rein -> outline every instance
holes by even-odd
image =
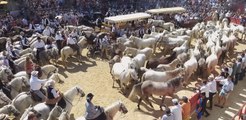
[[[73,106],[74,106],[71,101],[64,96],[65,97],[63,97],[65,101],[66,101]],[[79,99],[75,105],[77,105],[82,97],[83,96],[79,97]],[[76,89],[79,94],[79,91],[76,87]]]

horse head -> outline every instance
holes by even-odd
[[[128,111],[128,110],[124,104],[123,102],[119,101],[119,111],[122,111],[125,115]]]
[[[138,79],[138,74],[135,69],[129,69],[129,73],[132,79],[137,81]]]
[[[70,120],[70,118],[69,114],[67,110],[63,109],[61,115],[59,116],[59,120]]]
[[[58,117],[62,114],[63,110],[60,106],[56,105],[51,111],[49,114],[49,116],[48,120],[52,120],[52,117]]]
[[[77,94],[80,94],[81,97],[84,97],[85,95],[84,91],[79,87],[77,86],[75,87],[77,91]]]
[[[8,114],[13,113],[15,115],[13,116],[17,116],[16,117],[20,115],[20,112],[12,105],[7,105],[3,107],[7,107],[5,109],[7,110]]]
[[[23,83],[25,87],[30,87],[29,80],[28,81],[27,77],[23,76],[21,77],[22,83]]]
[[[9,68],[3,68],[1,69],[1,73],[0,73],[2,78],[0,79],[5,80],[12,80],[10,79],[14,78],[14,76],[12,72]]]

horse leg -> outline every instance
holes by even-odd
[[[160,106],[160,110],[162,110],[163,112],[162,105],[165,107],[167,106],[165,104],[163,105],[165,98],[165,96],[162,96],[161,105]]]
[[[140,111],[140,105],[142,101],[142,97],[141,96],[138,102],[138,105],[137,106]]]
[[[153,108],[153,106],[151,102],[149,101],[149,97],[147,96],[146,95],[145,99],[148,104]]]

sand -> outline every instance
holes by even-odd
[[[95,95],[93,99],[93,103],[100,106],[104,107],[108,106],[114,102],[120,100],[125,104],[129,112],[127,114],[119,113],[115,116],[115,120],[150,120],[157,119],[162,116],[163,112],[159,108],[160,99],[158,96],[154,96],[154,101],[151,97],[151,101],[155,107],[152,108],[143,101],[141,105],[141,110],[137,110],[137,103],[131,101],[127,98],[129,93],[129,91],[125,97],[120,91],[117,84],[115,84],[116,88],[112,88],[113,81],[109,72],[109,68],[107,60],[101,60],[98,58],[93,58],[86,57],[87,50],[83,50],[83,61],[80,65],[74,58],[70,58],[69,61],[70,63],[68,65],[69,69],[65,70],[61,65],[58,65],[60,74],[65,83],[61,84],[56,83],[56,87],[61,91],[64,92],[70,88],[77,85],[81,87],[83,91],[87,94],[91,92]],[[232,94],[231,93],[227,106],[229,107],[222,109],[214,107],[214,110],[208,111],[212,114],[208,118],[204,118],[204,120],[215,120],[219,119],[228,120],[232,118],[237,112],[243,104],[246,96],[245,80],[239,82]],[[77,96],[73,102],[73,107],[71,113],[71,120],[75,119],[84,114],[85,110],[85,97],[80,100]],[[194,92],[191,87],[194,87],[195,82],[192,82],[192,85],[189,84],[190,88],[186,88],[178,92],[176,98],[180,98],[184,95],[188,97],[193,96]],[[244,44],[239,43],[236,48],[238,52],[246,48]],[[171,105],[171,98],[165,98],[165,104]],[[216,67],[219,68],[219,66]]]

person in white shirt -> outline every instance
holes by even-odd
[[[71,35],[69,35],[69,37],[67,39],[67,45],[71,47],[74,51],[77,51],[77,55],[81,55],[79,46],[77,45],[74,38],[73,39]]]
[[[50,108],[54,108],[54,107],[58,101],[60,101],[62,97],[62,94],[58,91],[55,89],[55,81],[53,80],[48,80],[46,84],[48,85],[47,88],[47,95],[48,99],[53,100],[54,100],[54,103],[46,103]],[[65,107],[64,105],[63,107]]]
[[[26,37],[24,32],[21,32],[20,35],[22,48],[24,49],[29,48],[29,42]]]
[[[205,99],[202,101],[205,103],[207,103],[207,101],[209,98],[209,86],[207,85],[207,81],[203,81],[203,84],[200,89],[200,93],[205,93]],[[210,115],[207,111],[206,108],[206,104],[202,104],[205,106],[202,107],[203,109],[202,108],[203,114],[206,113],[206,117]]]
[[[209,109],[213,110],[212,109],[213,103],[213,98],[217,91],[217,84],[214,78],[214,75],[212,74],[208,77],[208,81],[209,81],[207,85],[209,89],[209,104],[210,102],[209,106],[210,104]]]
[[[172,112],[174,116],[174,120],[182,120],[182,108],[177,99],[172,99],[173,105],[175,105],[171,107],[171,112]]]
[[[70,34],[72,38],[73,38],[77,39],[78,37],[77,30],[75,28]]]
[[[221,80],[220,81],[223,85],[221,90],[219,94],[219,96],[218,103],[214,105],[221,108],[224,108],[224,106],[226,102],[228,97],[229,97],[229,94],[232,90],[233,92],[234,85],[232,81],[232,77],[230,76],[228,76],[227,79]]]
[[[42,34],[45,36],[50,36],[51,35],[51,31],[48,25],[47,27],[46,25],[45,29],[44,29]]]
[[[45,50],[45,44],[43,40],[42,41],[40,37],[37,37],[37,41],[34,43],[34,47],[36,50],[36,58],[38,62],[39,60],[39,56],[40,52],[43,52],[41,51]]]
[[[64,40],[64,38],[62,36],[61,31],[58,31],[55,36],[56,44],[59,51],[59,55],[60,53],[61,48],[62,50],[62,43]]]
[[[41,101],[44,102],[48,99],[47,98],[40,90],[42,87],[42,83],[43,85],[46,81],[47,80],[42,80],[38,79],[38,71],[33,71],[31,72],[30,85],[30,91],[34,93],[43,100]]]
[[[107,51],[109,44],[109,40],[107,35],[105,35],[104,38],[101,39],[100,45],[101,53],[101,57],[103,57],[105,51],[106,56],[108,56],[108,49]]]
[[[151,32],[155,32],[156,31],[155,26],[152,26]]]
[[[174,116],[172,112],[171,114],[171,110],[168,108],[167,107],[165,111],[167,111],[164,113],[167,113],[163,115],[161,119],[162,120],[174,120]]]

